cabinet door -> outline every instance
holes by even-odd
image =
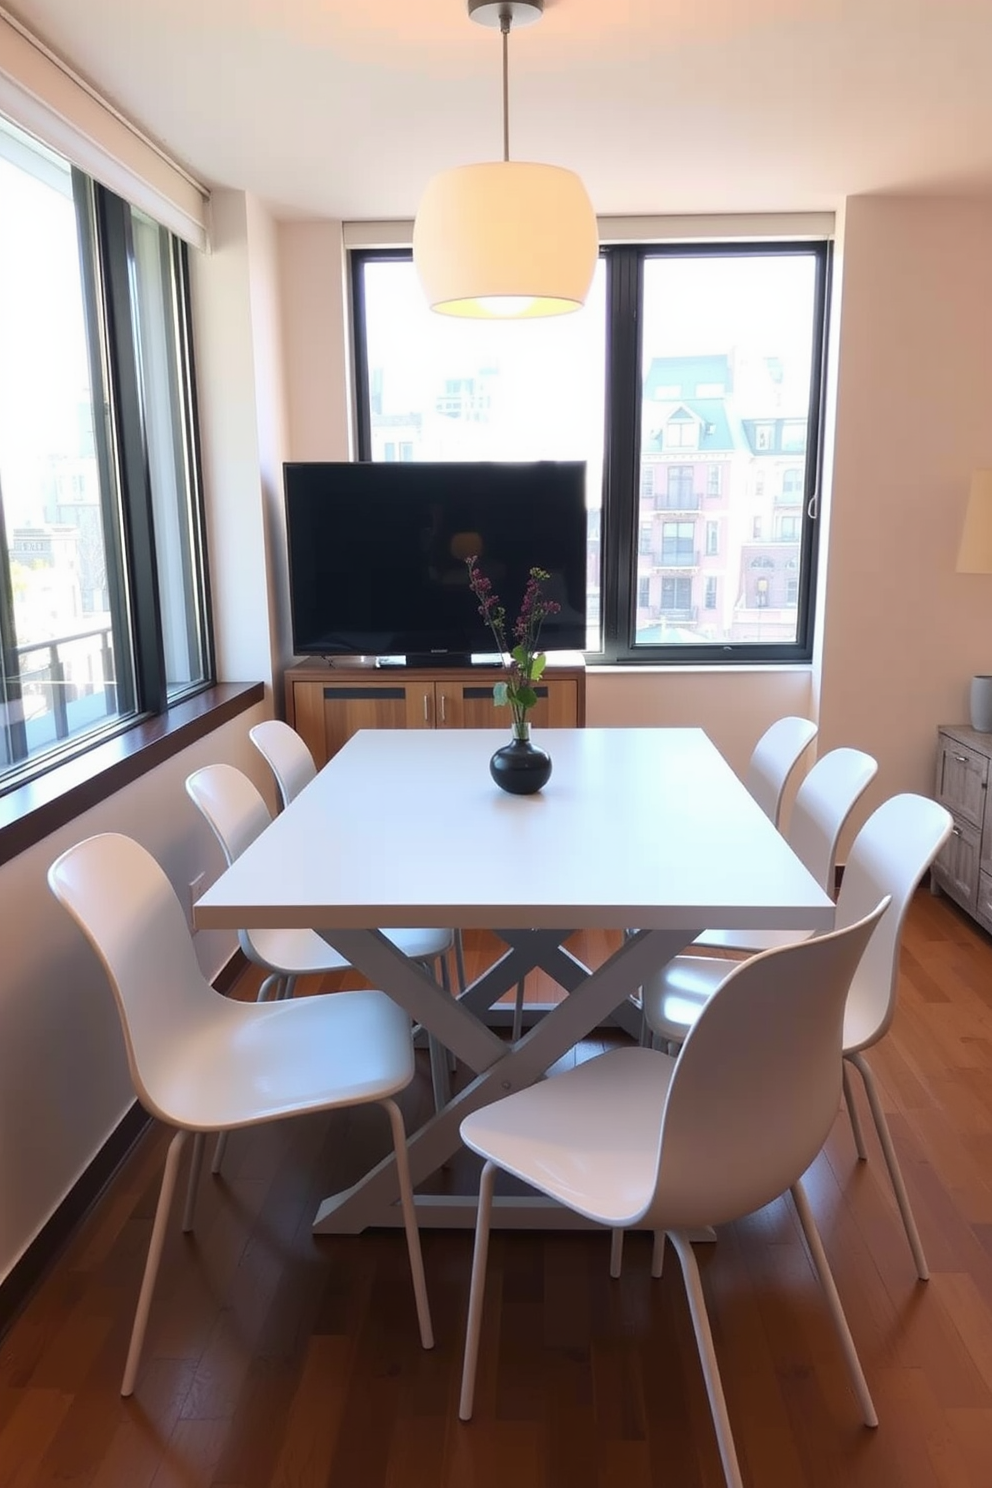
[[[296,728],[307,743],[319,766],[331,758],[355,732],[363,728],[426,728],[434,725],[434,684],[371,679],[361,681],[343,680],[339,682],[294,682]]]
[[[951,834],[933,865],[932,872],[936,882],[970,913],[974,913],[977,906],[979,887],[979,831],[969,823],[956,820]]]
[[[937,799],[951,811],[959,822],[967,822],[977,827],[981,827],[985,810],[985,799],[989,765],[988,759],[971,749],[944,735],[939,735],[936,788]]]
[[[458,681],[435,682],[436,726],[451,728],[505,728],[508,736],[513,725],[509,707],[495,707],[493,700],[493,683]],[[537,685],[538,702],[527,716],[535,728],[574,727],[577,723],[577,682],[568,680],[551,680]]]

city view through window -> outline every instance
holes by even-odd
[[[807,456],[816,327],[817,259],[814,253],[696,253],[645,256],[641,297],[640,437],[633,559],[629,645],[632,649],[730,643],[795,643],[799,624],[804,520],[810,495]],[[581,459],[587,462],[588,556],[588,648],[599,650],[602,589],[616,579],[602,568],[604,431],[607,415],[606,262],[601,258],[586,308],[548,321],[488,322],[453,320],[430,314],[409,261],[370,258],[362,263],[371,458],[383,461],[463,459]]]
[[[9,766],[113,717],[117,713],[115,653],[93,408],[104,403],[102,390],[94,401],[85,327],[79,240],[70,166],[22,135],[0,130],[0,357],[0,500],[2,504],[0,583],[3,589],[3,727],[0,731],[0,765]]]

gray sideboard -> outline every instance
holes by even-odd
[[[985,929],[992,933],[992,793],[988,790],[992,752],[992,733],[979,732],[965,725],[944,725],[939,727],[935,788],[935,796],[954,816],[954,827],[951,836],[931,869],[931,887],[945,892]]]

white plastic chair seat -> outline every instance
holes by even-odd
[[[319,975],[345,969],[351,964],[336,952],[318,932],[303,928],[293,929],[253,929],[246,933],[255,960],[276,974],[296,976],[312,974]],[[408,958],[415,961],[432,962],[449,951],[454,943],[451,930],[440,929],[392,929],[383,932]]]
[[[715,957],[684,954],[676,957],[642,987],[642,1008],[647,1025],[656,1036],[676,1044],[681,1044],[711,997],[734,970],[736,963]]]
[[[244,1003],[218,997],[210,1012],[168,1056],[155,1080],[157,1114],[166,1122],[205,1132],[231,1130],[301,1113],[379,1101],[402,1090],[412,1079],[415,1067],[409,1015],[381,991],[355,990],[279,1002]]]
[[[662,1119],[675,1060],[655,1050],[632,1047],[611,1051],[550,1079],[514,1093],[513,1100],[499,1101],[466,1117],[459,1130],[470,1149],[587,1217],[618,1227],[633,1225],[643,1214],[655,1190]]]
[[[764,950],[777,948],[794,943],[808,937],[813,932],[781,931],[750,931],[742,930],[706,930],[693,941],[692,945],[744,955],[756,954]]]

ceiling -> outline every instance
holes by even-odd
[[[510,37],[511,156],[570,166],[581,174],[600,215],[826,209],[859,192],[992,194],[992,4],[987,0],[547,0],[544,20]],[[411,218],[428,177],[439,169],[501,155],[501,69],[499,33],[468,22],[465,0],[4,0],[9,10],[203,183],[251,191],[282,217]]]

